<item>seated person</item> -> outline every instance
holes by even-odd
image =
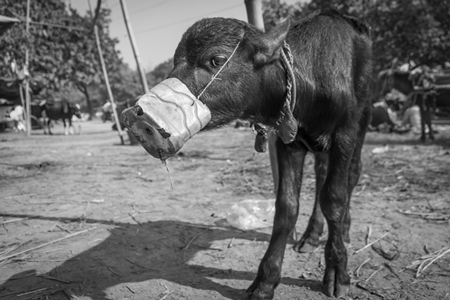
[[[421,120],[420,109],[418,105],[415,105],[408,107],[405,111],[403,115],[402,122],[402,126],[405,126],[410,128],[413,133],[417,134],[421,133]],[[427,127],[426,130],[428,130]]]
[[[378,102],[373,105],[374,106],[372,112],[372,118],[371,122],[369,126],[369,131],[377,131],[386,133],[388,132],[392,132],[395,126],[396,127],[397,126],[391,118],[388,111],[387,104],[383,101],[379,102]]]

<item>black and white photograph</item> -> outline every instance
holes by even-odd
[[[450,0],[0,0],[0,300],[450,300]]]

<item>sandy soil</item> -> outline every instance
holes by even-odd
[[[254,134],[247,128],[240,130],[228,127],[213,132],[201,133],[187,144],[179,155],[168,161],[173,183],[172,189],[166,168],[161,162],[151,157],[139,146],[121,146],[116,132],[111,131],[111,123],[91,122],[81,123],[82,135],[64,137],[62,125],[55,125],[53,137],[36,130],[30,138],[13,132],[0,134],[0,299],[167,299],[241,299],[254,278],[258,265],[268,245],[271,228],[244,231],[231,227],[225,219],[232,205],[244,199],[274,199],[268,156],[253,151]],[[440,126],[436,143],[420,144],[417,136],[369,133],[363,152],[364,170],[352,201],[352,224],[348,266],[352,277],[352,290],[344,299],[450,299],[450,253],[436,260],[416,278],[416,269],[407,268],[426,254],[450,247],[449,221],[450,217],[450,127]],[[323,243],[314,253],[302,254],[292,251],[293,239],[286,250],[281,283],[274,299],[328,299],[321,291],[321,280],[323,273]],[[301,213],[295,230],[301,235],[311,211],[314,194],[313,159],[308,156],[301,198]],[[365,245],[368,232],[370,242],[388,233],[381,241],[357,253]],[[378,155],[371,151],[387,145]]]

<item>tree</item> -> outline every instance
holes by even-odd
[[[74,87],[78,88],[85,96],[89,112],[92,114],[92,107],[88,87],[94,84],[101,85],[103,78],[98,58],[98,53],[93,32],[92,15],[80,16],[76,10],[67,10],[64,2],[59,0],[35,0],[30,2],[30,17],[32,21],[29,34],[26,33],[24,22],[10,29],[2,38],[0,49],[0,76],[14,77],[14,73],[9,66],[14,60],[20,68],[23,68],[25,57],[25,48],[29,48],[30,56],[29,68],[31,84],[41,86],[44,95],[54,94],[62,90],[69,90]],[[97,20],[104,57],[109,74],[118,74],[123,64],[115,47],[119,40],[109,37],[110,9],[101,9]],[[25,22],[26,11],[26,0],[19,1],[15,0],[1,0],[0,9],[0,14],[16,17]],[[111,76],[117,83],[121,78]]]
[[[368,23],[371,27],[373,46],[375,71],[390,67],[394,61],[414,65],[443,66],[449,62],[450,42],[450,1],[432,0],[312,0],[308,3],[298,3],[294,5],[281,4],[279,0],[264,1],[264,14],[266,26],[272,26],[288,16],[305,16],[320,9],[327,9],[332,8],[342,13],[355,16]]]
[[[150,88],[154,86],[165,79],[173,68],[174,66],[173,62],[173,58],[171,58],[166,61],[160,64],[154,68],[154,70],[146,74],[147,79]]]

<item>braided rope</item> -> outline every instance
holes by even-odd
[[[283,50],[281,53],[282,58],[282,62],[284,66],[286,71],[287,83],[286,85],[287,89],[287,93],[285,102],[283,106],[289,109],[293,112],[295,108],[296,102],[296,89],[295,76],[293,68],[294,63],[294,59],[292,54],[288,43],[284,40]],[[280,116],[276,122],[276,126],[279,126],[283,120],[285,116],[284,112],[280,110]]]
[[[285,117],[285,108],[293,112],[295,108],[296,104],[296,87],[294,69],[293,70],[294,63],[294,59],[292,54],[288,43],[284,40],[283,48],[281,52],[282,60],[283,65],[286,71],[286,79],[287,77],[286,89],[287,89],[285,101],[283,105],[283,109],[280,110],[278,120],[275,122],[277,128],[280,125]],[[255,148],[260,153],[262,148],[266,149],[261,145],[256,145],[258,143],[266,143],[268,130],[264,125],[255,122],[254,127],[257,134]],[[266,152],[263,149],[262,152]]]

